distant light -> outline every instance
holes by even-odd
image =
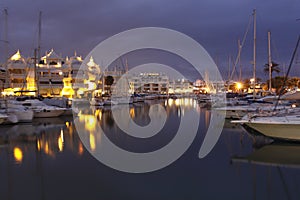
[[[78,152],[79,155],[82,155],[84,151],[82,143],[79,143]]]
[[[92,134],[90,134],[90,147],[92,151],[95,151],[96,147],[95,136]]]
[[[63,151],[64,143],[63,133],[61,131],[61,133],[58,139],[58,146],[59,152],[62,152]]]
[[[243,88],[243,84],[239,82],[237,82],[236,85],[236,87],[238,90]]]
[[[18,147],[15,147],[14,150],[14,157],[16,161],[18,164],[22,163],[23,158],[23,154],[22,150]]]

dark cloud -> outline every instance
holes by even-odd
[[[155,26],[169,28],[183,32],[201,43],[218,63],[222,72],[226,75],[228,55],[235,57],[237,52],[237,40],[242,38],[254,8],[257,8],[257,64],[260,74],[264,79],[261,68],[267,59],[267,31],[272,30],[272,49],[275,60],[280,63],[288,63],[296,42],[297,36],[300,32],[300,21],[296,21],[299,16],[300,2],[296,0],[268,0],[264,1],[252,0],[239,1],[233,0],[222,1],[218,0],[187,0],[183,1],[167,0],[162,1],[154,0],[149,1],[131,0],[126,1],[122,0],[65,0],[61,1],[55,0],[48,1],[44,0],[3,0],[0,4],[0,8],[7,8],[9,13],[9,29],[10,55],[19,48],[25,56],[33,56],[33,50],[36,46],[37,36],[38,12],[42,10],[42,52],[54,48],[56,52],[66,56],[72,55],[75,50],[84,56],[97,44],[108,37],[131,28],[150,26]],[[252,29],[250,29],[242,55],[242,63],[245,73],[251,74],[252,46]],[[4,19],[2,15],[0,21],[1,29],[0,36],[3,40]],[[2,41],[0,48],[0,60],[4,60],[4,46]]]

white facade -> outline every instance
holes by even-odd
[[[131,75],[129,79],[130,89],[134,92],[162,94],[166,94],[168,93],[169,85],[169,77],[161,73],[141,73],[139,74],[135,74]]]
[[[56,96],[60,95],[61,91],[64,88],[63,79],[68,77],[69,75],[69,70],[68,66],[64,64],[64,60],[54,52],[53,48],[52,50],[43,57],[41,59],[40,63],[39,63],[37,68],[38,80],[39,93],[42,95],[51,96]]]
[[[27,64],[27,60],[22,56],[21,55],[19,49],[15,54],[8,59],[7,63],[7,67],[10,83],[10,87],[13,88],[26,88],[26,80],[29,70]]]
[[[194,87],[193,86],[190,82],[191,81],[189,81],[185,79],[181,79],[177,80],[174,80],[170,82],[170,86],[169,93],[178,94],[192,94],[193,92]]]

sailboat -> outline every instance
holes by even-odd
[[[260,116],[246,116],[241,120],[231,122],[235,123],[239,123],[250,128],[255,130],[266,136],[277,139],[290,140],[295,140],[300,141],[300,108],[295,108],[289,109],[284,113],[280,112],[279,113],[275,112],[274,115]],[[293,63],[293,62],[300,40],[300,35],[299,37],[290,63],[288,73]],[[277,109],[277,104],[281,96],[280,93],[276,104],[274,109]],[[288,74],[287,72],[285,79],[287,81]]]

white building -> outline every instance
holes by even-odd
[[[29,69],[27,64],[27,60],[21,55],[19,49],[15,54],[8,59],[7,63],[7,67],[10,84],[9,84],[11,88],[25,88],[27,87],[26,83],[26,79],[29,72]]]
[[[0,90],[3,90],[5,86],[6,76],[7,76],[6,71],[4,67],[0,66]]]
[[[50,49],[52,50],[48,53],[43,57],[42,57],[37,69],[38,79],[39,94],[46,96],[60,96],[62,90],[64,86],[63,79],[68,77],[69,75],[69,70],[70,72],[68,65],[65,65],[64,60],[59,56],[55,53],[53,49]]]
[[[161,73],[141,73],[139,74],[134,74],[130,76],[129,75],[129,80],[130,88],[132,92],[144,93],[157,94],[166,94],[168,93],[169,85],[169,77]]]
[[[189,80],[183,79],[177,79],[179,80],[174,80],[170,82],[170,84],[169,93],[178,94],[188,95],[193,93],[193,90],[194,88],[192,84]]]

